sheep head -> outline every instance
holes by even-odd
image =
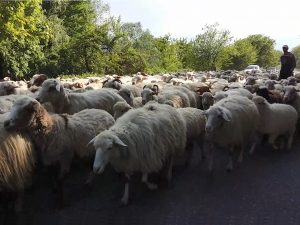
[[[110,131],[108,130],[102,132],[92,140],[91,141],[90,143],[93,143],[96,150],[95,159],[94,158],[93,169],[94,173],[98,174],[103,172],[107,164],[112,160],[116,158],[122,158],[122,149],[120,148],[128,146],[120,139],[120,138]]]
[[[283,102],[289,104],[287,103],[292,103],[296,98],[297,97],[297,93],[296,89],[292,86],[286,86],[283,91],[284,93],[283,98]]]
[[[41,103],[49,102],[53,104],[53,105],[62,104],[63,104],[62,100],[67,97],[66,92],[65,94],[64,88],[60,81],[55,79],[49,79],[45,81],[44,81],[42,85],[42,87],[38,95],[37,100]]]
[[[133,108],[128,104],[124,102],[118,102],[113,106],[114,118],[115,120],[120,117],[125,113],[131,109]]]
[[[32,98],[28,97],[25,97],[18,99],[14,104],[11,111],[8,116],[8,118],[4,123],[4,125],[5,129],[10,130],[20,130],[27,127],[32,123],[33,123],[35,117],[41,106],[39,102],[36,100]]]
[[[157,95],[157,93],[151,89],[149,88],[144,88],[142,92],[141,91],[142,103],[144,105],[148,102],[154,100],[154,95]]]
[[[217,130],[222,127],[224,123],[232,121],[231,120],[231,112],[227,109],[223,107],[219,106],[212,106],[209,110],[205,111],[204,110],[204,114],[207,118],[206,126],[205,127],[206,133],[208,136],[208,138],[212,134]]]

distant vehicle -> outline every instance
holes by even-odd
[[[261,71],[259,66],[257,65],[251,65],[247,66],[244,70],[244,73],[248,74],[257,73],[255,72],[260,72]]]

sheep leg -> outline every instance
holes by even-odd
[[[208,148],[210,149],[208,149],[209,155],[208,169],[210,173],[211,171],[212,173],[213,169],[214,154],[214,147],[211,143]]]
[[[157,184],[152,183],[148,181],[148,173],[143,173],[142,178],[142,182],[146,184],[148,188],[148,189],[152,190],[156,190],[158,188]]]
[[[123,196],[121,200],[121,204],[125,206],[128,205],[129,199],[129,192],[130,176],[127,174],[125,174],[126,181],[125,186],[124,192]]]
[[[293,142],[293,133],[289,135],[287,147],[288,151],[291,147]]]
[[[277,150],[278,148],[279,147],[274,144],[276,143],[274,143],[277,137],[277,135],[275,134],[271,134],[273,135],[270,135],[268,140],[269,144],[271,144],[274,149]]]
[[[88,175],[87,179],[85,183],[86,186],[90,186],[92,183],[96,175],[92,170]]]
[[[170,157],[168,161],[167,168],[167,172],[166,177],[168,184],[170,184],[172,179],[172,174],[173,160],[173,156],[170,156]]]
[[[229,152],[229,161],[227,167],[227,172],[231,172],[233,169],[233,157],[234,147],[230,147]]]
[[[253,154],[255,150],[258,143],[260,143],[260,139],[259,135],[255,135],[253,143],[251,146],[249,153],[251,156]]]
[[[244,150],[244,146],[242,144],[241,149],[238,159],[238,163],[242,163],[243,159]]]
[[[23,207],[23,201],[24,193],[23,191],[19,191],[21,192],[17,193],[17,197],[14,203],[15,212],[18,213],[22,211]]]

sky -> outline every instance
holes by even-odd
[[[160,36],[168,34],[175,38],[193,38],[200,33],[205,24],[209,24],[220,23],[219,28],[229,30],[234,39],[244,38],[252,34],[262,34],[276,40],[276,49],[280,50],[282,45],[287,44],[291,48],[300,45],[300,0],[286,0],[284,1],[272,0],[204,0],[113,0],[103,0],[110,5],[110,13],[115,16],[121,16],[122,22],[141,22],[144,29],[149,29],[154,36]]]

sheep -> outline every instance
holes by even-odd
[[[227,91],[223,91],[217,92],[216,93],[214,97],[214,101],[217,102],[224,98],[228,97],[229,96],[242,96],[246,97],[250,99],[252,99],[253,96],[250,91],[247,90],[242,88],[239,88],[235,89],[231,89]]]
[[[14,104],[12,109],[4,123],[5,130],[27,132],[34,142],[36,147],[40,153],[42,161],[45,166],[49,166],[58,165],[58,173],[57,180],[60,185],[65,175],[69,172],[72,160],[75,155],[79,158],[83,159],[87,158],[88,159],[94,156],[94,152],[92,147],[87,145],[91,139],[97,135],[100,132],[108,128],[114,124],[114,119],[108,112],[98,109],[86,109],[72,115],[62,114],[49,114],[41,104],[35,99],[28,97],[24,97],[17,100]]]
[[[282,97],[282,96],[281,92],[280,92],[276,90],[267,90],[269,89],[265,86],[261,86],[256,92],[256,95],[264,97],[269,103],[281,103],[283,102]]]
[[[164,165],[167,169],[167,178],[170,182],[172,175],[172,167],[173,157],[177,154],[183,154],[184,149],[186,142],[186,130],[185,123],[179,113],[173,107],[152,103],[154,104],[148,104],[142,108],[130,110],[116,121],[116,123],[109,129],[101,133],[91,140],[96,150],[96,154],[93,167],[94,173],[102,173],[109,162],[117,171],[125,173],[127,180],[125,186],[125,190],[121,202],[126,206],[128,202],[129,182],[131,174],[135,172],[143,172],[143,182],[151,189],[157,188],[156,184],[149,183],[146,176],[150,173],[160,171]]]
[[[300,113],[300,96],[294,86],[285,86],[283,92],[283,103],[288,104],[294,107],[296,110],[298,114],[298,119],[299,121]]]
[[[158,98],[158,102],[163,104],[167,101],[176,101],[173,96],[178,96],[175,98],[180,100],[180,102],[179,104],[174,102],[175,105],[178,105],[178,107],[189,107],[200,108],[201,106],[201,104],[200,97],[194,92],[185,87],[181,86],[177,86],[175,87],[165,88],[165,89],[161,91],[161,93],[157,96]]]
[[[0,191],[2,191],[16,194],[15,206],[14,207],[16,212],[22,211],[22,198],[25,188],[29,187],[31,183],[32,174],[35,167],[35,160],[36,162],[35,151],[33,145],[31,141],[27,135],[23,135],[13,132],[7,132],[4,128],[4,121],[6,120],[8,113],[0,115]]]
[[[252,99],[255,104],[256,105],[260,115],[260,119],[258,129],[258,133],[265,135],[269,135],[269,142],[274,149],[278,149],[274,142],[281,135],[287,135],[288,139],[287,149],[290,149],[292,144],[293,138],[294,133],[295,133],[298,114],[297,112],[292,106],[284,104],[278,104],[276,103],[272,104],[268,103],[266,99],[260,96],[257,96]],[[254,149],[251,150],[254,151]]]
[[[120,117],[125,113],[131,109],[133,108],[128,104],[125,102],[118,102],[114,105],[113,109],[114,113],[114,119],[116,120]]]
[[[42,88],[39,93],[37,98],[41,103],[50,102],[53,106],[55,113],[64,113],[73,114],[78,112],[84,109],[91,108],[95,108],[102,109],[108,112],[113,115],[113,106],[116,102],[121,101],[125,101],[115,90],[107,88],[96,90],[87,91],[82,93],[67,93],[61,84],[59,80],[52,79],[48,79],[43,83]]]
[[[216,103],[203,113],[206,115],[207,119],[205,130],[206,130],[206,138],[208,142],[211,147],[210,155],[209,170],[212,171],[213,161],[213,149],[217,146],[221,147],[228,148],[229,157],[229,161],[227,167],[227,171],[231,171],[233,168],[233,160],[232,158],[235,147],[242,147],[238,158],[238,162],[241,163],[243,159],[243,153],[248,141],[252,141],[255,137],[255,133],[257,129],[259,118],[259,114],[257,108],[253,102],[249,99],[245,97],[239,96],[230,96],[223,99]]]
[[[143,81],[143,80],[147,79],[147,75],[146,74],[142,72],[142,73],[140,72],[136,74],[132,79],[132,85],[134,85],[138,83],[142,83]]]
[[[157,100],[157,96],[159,92],[159,88],[158,85],[154,84],[149,84],[144,86],[142,92],[141,91],[142,103],[143,105],[150,101],[155,100],[155,101]]]
[[[47,75],[43,74],[37,74],[33,75],[33,76],[28,83],[28,88],[30,88],[32,86],[37,86],[37,87],[41,86],[44,81],[48,79]]]
[[[202,110],[194,108],[188,107],[186,108],[178,108],[177,110],[181,115],[186,125],[186,138],[187,138],[186,142],[187,156],[186,165],[190,164],[191,151],[193,148],[193,146],[196,142],[200,148],[201,152],[201,156],[204,157],[204,149],[203,145],[204,143],[205,129],[206,119]]]
[[[112,88],[118,90],[120,90],[122,87],[122,81],[120,79],[116,78],[117,79],[109,80],[105,80],[103,83],[103,88]]]
[[[3,81],[5,82],[0,82],[0,96],[11,95],[28,95],[32,97],[33,97],[36,95],[32,92],[36,92],[37,87],[32,86],[31,89],[27,89],[27,87],[20,87],[16,82],[10,81]]]
[[[20,98],[24,96],[20,95],[7,95],[5,96],[0,96],[0,114],[2,114],[10,111],[15,101]]]
[[[206,110],[211,106],[214,104],[214,96],[209,92],[205,92],[201,95],[202,101],[202,106],[204,110]]]

